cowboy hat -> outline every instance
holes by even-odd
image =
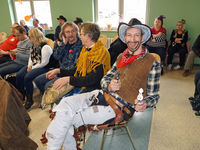
[[[121,23],[118,29],[118,35],[120,39],[122,42],[127,43],[125,42],[125,38],[126,30],[129,28],[137,28],[141,29],[142,34],[144,35],[144,40],[143,38],[142,44],[146,43],[151,37],[152,33],[151,35],[151,29],[146,25],[142,24],[138,24],[130,25],[125,23]]]
[[[60,15],[57,19],[57,20],[61,19],[64,20],[65,23],[67,20],[64,16]]]

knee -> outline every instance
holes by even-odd
[[[33,78],[31,74],[30,73],[26,73],[26,75],[24,77],[24,83],[32,82]]]

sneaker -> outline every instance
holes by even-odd
[[[178,65],[176,66],[172,69],[177,70],[181,69],[180,65]]]
[[[186,70],[183,72],[183,76],[186,77],[190,75],[190,71],[188,70]]]
[[[172,70],[172,64],[170,64],[167,66],[167,70],[170,71]]]

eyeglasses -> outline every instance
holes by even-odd
[[[77,31],[74,30],[70,30],[72,31],[64,31],[65,34],[71,34],[69,33],[73,34]]]

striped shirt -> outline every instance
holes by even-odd
[[[148,96],[144,97],[145,102],[146,100],[147,106],[147,107],[151,107],[155,105],[157,103],[160,96],[159,95],[160,82],[161,66],[159,62],[158,61],[154,61],[154,62],[148,76],[147,87],[147,95]],[[117,63],[115,62],[112,67],[110,71],[103,77],[101,81],[101,85],[102,89],[111,95],[116,99],[122,103],[126,105],[129,105],[133,107],[135,106],[131,104],[122,99],[119,95],[113,92],[108,91],[108,86],[113,78],[115,73],[116,73],[117,69]],[[144,54],[138,58],[136,59],[141,59],[147,54],[147,50]]]
[[[30,52],[30,48],[32,47],[32,44],[29,39],[27,39],[23,41],[19,41],[19,43],[17,45],[17,50],[16,59],[14,61],[19,64],[27,65],[28,63],[29,56]]]

